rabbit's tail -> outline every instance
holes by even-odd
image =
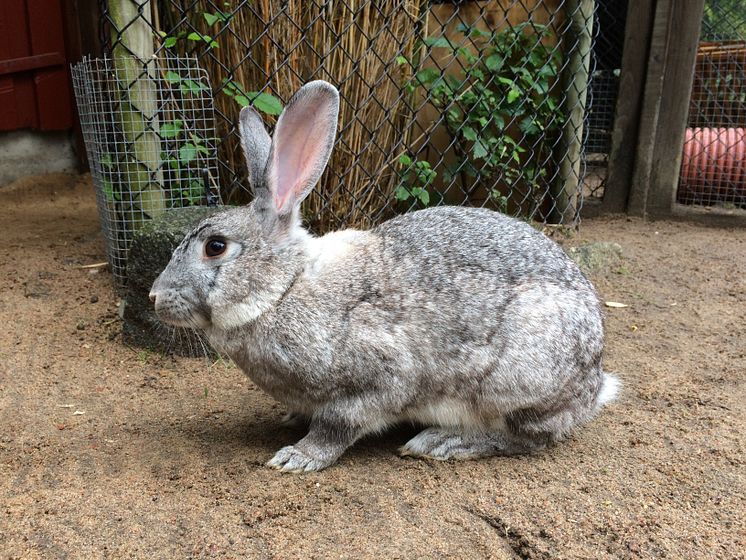
[[[601,388],[598,394],[596,405],[599,408],[615,400],[617,397],[621,387],[621,383],[618,378],[611,374],[603,372],[603,379]]]

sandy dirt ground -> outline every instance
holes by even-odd
[[[625,385],[620,399],[570,439],[536,456],[460,462],[435,462],[400,458],[395,450],[416,432],[406,427],[360,442],[324,473],[284,475],[262,466],[274,451],[304,435],[278,425],[284,411],[228,363],[159,356],[122,344],[111,274],[79,267],[104,260],[104,248],[89,178],[57,175],[25,179],[0,191],[0,553],[3,558],[461,558],[537,559],[572,558],[743,558],[746,550],[745,385],[746,361],[746,230],[711,229],[689,224],[605,218],[584,222],[579,233],[564,244],[615,240],[626,255],[619,267],[593,277],[602,298],[628,304],[627,308],[607,309],[606,369],[617,373]]]

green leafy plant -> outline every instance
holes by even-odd
[[[162,121],[159,126],[159,136],[166,141],[164,145],[165,149],[161,152],[161,160],[165,163],[164,172],[167,184],[177,185],[178,193],[172,193],[170,198],[172,207],[187,205],[192,206],[202,204],[207,195],[206,179],[202,176],[203,158],[211,155],[206,139],[192,129],[181,119],[174,119],[170,121]],[[185,99],[209,91],[209,86],[203,81],[184,76],[173,70],[164,72],[164,80]]]
[[[269,115],[279,115],[283,109],[282,101],[270,94],[264,92],[250,91],[246,91],[241,85],[234,81],[229,80],[225,80],[222,85],[221,89],[222,93],[232,98],[242,107],[250,105],[254,106],[257,110]]]
[[[257,110],[269,115],[278,115],[282,112],[283,106],[281,101],[270,93],[255,91],[247,91],[240,83],[226,78],[221,85],[219,92],[233,99],[242,107],[253,105]],[[195,30],[190,32],[186,31],[180,31],[172,35],[161,31],[159,34],[163,40],[163,46],[167,48],[176,47],[180,41],[203,44],[209,49],[219,48],[219,45],[212,35],[206,34]],[[208,26],[226,26],[231,20],[234,14],[230,11],[230,3],[224,2],[225,11],[217,10],[213,12],[201,12],[200,14]],[[203,88],[207,90],[207,85],[191,80],[181,80],[177,73],[171,72],[166,75],[166,79],[172,83],[179,82],[183,91],[189,91],[193,93],[199,93]]]
[[[416,201],[424,206],[428,206],[430,202],[430,195],[428,188],[433,182],[438,175],[431,167],[430,163],[426,161],[413,161],[409,155],[404,154],[399,157],[399,162],[402,166],[400,173],[400,180],[395,192],[395,198],[400,201]]]
[[[163,40],[163,46],[167,48],[173,48],[181,41],[186,41],[190,43],[196,43],[205,45],[209,49],[214,49],[219,48],[219,45],[213,36],[196,31],[189,32],[185,30],[170,35],[160,30],[159,34]],[[202,12],[201,15],[209,26],[213,26],[217,23],[224,25],[230,22],[232,15],[230,12],[224,12],[219,10],[213,13],[209,12]],[[226,2],[225,6],[227,9],[228,5]]]
[[[469,48],[445,37],[427,37],[423,42],[428,49],[446,49],[459,61],[457,73],[449,73],[428,67],[416,71],[405,87],[411,94],[421,89],[432,105],[439,110],[456,156],[456,162],[444,168],[443,179],[449,183],[459,179],[466,190],[472,185],[495,185],[502,182],[509,193],[520,184],[539,198],[543,180],[549,173],[551,139],[558,134],[564,119],[553,87],[561,62],[558,52],[543,43],[550,33],[546,26],[526,23],[491,32],[464,25],[457,27],[476,49]],[[504,211],[507,207],[508,197],[496,187],[492,187],[489,194],[494,203]],[[413,187],[422,187],[419,174],[410,172],[403,175],[405,180],[411,179]],[[411,64],[415,70],[420,66],[419,61],[398,57],[398,64]],[[395,194],[398,200],[404,191],[401,183]],[[399,161],[404,167],[409,168],[409,164]]]
[[[703,15],[701,27],[701,39],[706,41],[742,39],[746,35],[746,8],[741,0],[707,0],[704,5]]]

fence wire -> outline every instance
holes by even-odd
[[[147,64],[133,64],[131,60],[85,59],[72,68],[73,83],[90,167],[97,194],[97,202],[108,249],[108,259],[115,278],[120,286],[125,284],[127,256],[133,234],[151,219],[173,208],[219,204],[220,196],[217,180],[217,153],[211,91],[207,74],[194,59],[167,58],[150,60]]]
[[[605,191],[616,105],[618,97],[627,14],[628,0],[597,0],[595,4],[594,41],[592,50],[591,75],[589,86],[589,101],[587,105],[587,135],[584,142],[586,164],[586,173],[583,184],[584,188],[583,193],[585,199],[602,200]]]
[[[439,204],[486,206],[541,222],[575,224],[582,204],[585,174],[583,140],[594,16],[592,0],[512,0],[472,2],[439,2],[423,0],[322,0],[291,1],[133,0],[125,20],[103,0],[102,40],[108,52],[129,48],[128,34],[145,25],[155,41],[154,55],[194,56],[208,73],[215,102],[219,185],[225,203],[240,204],[250,200],[236,123],[240,107],[251,104],[265,115],[270,130],[289,97],[306,81],[325,78],[340,90],[341,102],[338,139],[327,171],[302,210],[312,230],[319,233],[345,226],[369,227],[397,213]]]
[[[677,201],[681,203],[702,205],[746,208],[746,4],[741,0],[706,0],[689,106],[688,127],[686,131]]]

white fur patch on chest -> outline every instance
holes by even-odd
[[[354,250],[356,244],[363,240],[369,233],[359,230],[349,229],[330,233],[318,238],[312,238],[307,243],[308,255],[309,259],[306,268],[305,274],[312,276],[334,265],[342,260]]]

